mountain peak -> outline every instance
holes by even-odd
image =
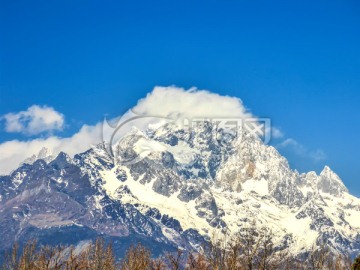
[[[324,192],[329,193],[336,196],[340,195],[344,192],[348,192],[348,190],[345,186],[341,179],[329,166],[325,166],[323,170],[321,171],[319,180],[318,185],[319,190],[323,191]]]
[[[26,163],[27,164],[33,164],[36,160],[41,159],[45,161],[47,163],[51,162],[55,157],[53,154],[47,147],[43,147],[37,154],[32,155],[32,156],[25,159],[20,165],[21,167],[21,165]]]
[[[60,152],[55,159],[51,162],[48,164],[59,169],[62,169],[68,166],[68,165],[73,163],[73,162],[69,155],[63,152]]]
[[[201,246],[201,242],[188,237],[188,231],[196,232],[196,239],[209,238],[214,231],[221,231],[235,234],[248,223],[249,218],[255,217],[259,226],[269,226],[278,237],[274,244],[278,247],[288,245],[294,254],[301,254],[321,242],[326,242],[335,250],[342,252],[359,252],[360,241],[353,236],[360,233],[360,224],[357,218],[360,214],[360,201],[350,195],[338,175],[326,165],[320,175],[313,172],[300,174],[290,168],[287,160],[274,147],[265,145],[260,139],[245,136],[239,137],[219,138],[218,130],[207,121],[190,129],[179,129],[168,124],[146,134],[133,127],[113,146],[115,161],[106,154],[106,144],[102,143],[95,148],[72,158],[62,152],[47,166],[42,160],[0,180],[4,187],[0,194],[4,202],[20,194],[41,196],[46,203],[39,204],[37,200],[29,199],[30,208],[24,217],[17,215],[18,221],[4,214],[16,211],[12,204],[3,204],[9,209],[0,212],[0,228],[10,220],[15,229],[8,243],[12,244],[23,228],[31,228],[35,224],[39,230],[50,227],[56,232],[64,229],[67,224],[80,224],[80,228],[89,228],[94,233],[114,237],[147,237],[163,246],[167,245],[188,247]],[[60,214],[62,223],[52,220]],[[46,214],[49,219],[37,220]],[[0,239],[8,232],[0,233]],[[68,203],[68,207],[64,208],[64,201]],[[24,185],[24,179],[31,184]],[[48,151],[42,150],[43,156]],[[37,187],[42,183],[41,190]]]
[[[331,168],[327,165],[326,164],[320,174],[321,175],[329,175],[333,173],[334,173]]]

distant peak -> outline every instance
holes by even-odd
[[[330,167],[326,165],[321,172],[320,175],[321,176],[333,179],[334,180],[340,180],[342,182],[340,178]]]
[[[334,195],[338,194],[342,192],[348,192],[347,188],[346,187],[339,176],[328,166],[325,166],[321,173],[320,174],[320,179],[319,186],[323,191],[328,192]]]
[[[321,173],[319,174],[330,173],[328,172],[333,172],[329,166],[327,165],[325,165]]]
[[[43,147],[39,152],[38,154],[38,158],[45,158],[51,155],[52,155],[52,153],[47,147]]]
[[[20,165],[20,166],[23,164],[32,164],[39,159],[41,159],[45,161],[47,163],[51,162],[55,157],[51,151],[46,147],[43,147],[37,154],[33,154],[32,156],[25,159]]]

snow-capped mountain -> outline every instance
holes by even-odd
[[[218,129],[210,122],[206,122],[191,129],[185,129],[170,123],[157,128],[150,128],[144,132],[134,129],[112,146],[113,157],[107,152],[109,146],[104,143],[72,158],[63,152],[52,160],[38,159],[30,165],[25,163],[9,175],[0,177],[0,250],[7,250],[15,241],[22,242],[35,237],[42,243],[80,244],[99,236],[112,240],[116,251],[120,254],[134,241],[139,241],[148,246],[157,254],[180,247],[189,250],[196,250],[215,233],[235,234],[251,220],[255,220],[257,225],[271,227],[278,247],[288,247],[293,254],[301,254],[326,242],[334,251],[358,254],[360,249],[360,199],[350,195],[338,175],[326,166],[319,176],[314,172],[300,174],[290,168],[287,161],[274,147],[263,144],[260,138],[245,133],[241,137]]]
[[[44,147],[38,152],[40,153],[36,154],[35,154],[30,157],[26,158],[20,165],[25,164],[33,164],[36,160],[41,159],[47,162],[48,163],[55,159],[56,155],[55,157],[54,155],[48,148]]]

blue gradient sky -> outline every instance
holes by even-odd
[[[156,85],[175,85],[187,88],[194,86],[221,94],[239,97],[254,114],[264,117],[271,117],[274,124],[283,131],[284,137],[272,143],[276,145],[289,138],[298,141],[298,146],[279,149],[289,159],[292,166],[300,171],[319,170],[326,164],[330,165],[342,178],[353,194],[360,196],[359,136],[360,128],[360,2],[356,0],[300,1],[75,1],[15,1],[5,0],[0,2],[0,115],[23,110],[34,104],[51,106],[65,115],[66,127],[58,136],[69,136],[78,130],[84,123],[95,124],[106,114],[112,117],[124,113]],[[1,122],[0,143],[13,139],[28,140],[34,138],[13,133],[6,133]],[[325,159],[315,160],[310,154],[318,150],[327,154]]]

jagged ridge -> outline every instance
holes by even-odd
[[[117,241],[119,252],[123,251],[128,242],[136,240],[144,242],[160,252],[181,247],[188,250],[196,250],[215,232],[235,233],[251,219],[256,219],[257,224],[269,226],[276,235],[276,244],[280,247],[287,247],[295,254],[305,253],[313,246],[326,242],[335,251],[353,253],[359,252],[360,244],[360,200],[350,195],[339,177],[327,166],[318,176],[314,171],[303,175],[291,169],[286,159],[279,154],[275,148],[263,144],[259,138],[244,134],[241,138],[219,131],[209,121],[190,130],[167,124],[155,130],[150,129],[145,132],[133,130],[113,147],[115,159],[109,157],[104,144],[71,158],[62,152],[49,164],[40,159],[31,164],[24,164],[10,175],[0,177],[0,219],[2,250],[6,249],[15,241],[24,241],[34,236],[45,242],[65,239],[74,244],[102,235]]]

